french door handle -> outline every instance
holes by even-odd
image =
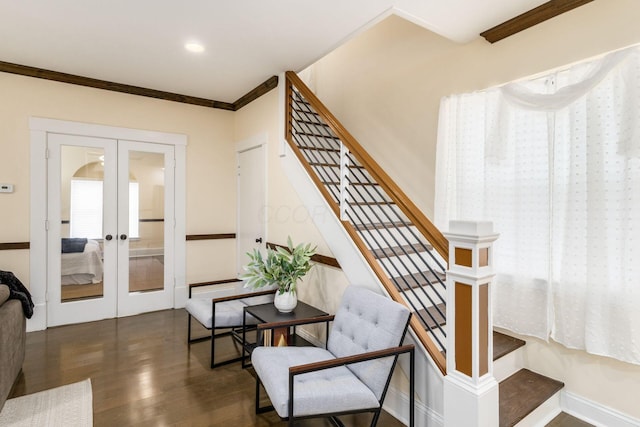
[[[109,234],[105,236],[105,240],[110,241],[112,240],[113,236],[110,234]]]
[[[257,243],[262,243],[263,239],[260,237],[261,238],[256,238],[255,241]]]
[[[121,234],[120,236],[120,240],[125,240],[127,239],[127,235],[125,234]]]

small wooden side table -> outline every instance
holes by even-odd
[[[243,332],[242,341],[243,345],[242,364],[243,368],[247,366],[246,361],[246,356],[250,354],[257,345],[272,346],[281,346],[294,345],[298,346],[313,345],[296,334],[296,326],[308,323],[314,323],[321,317],[330,315],[325,312],[299,300],[296,307],[291,313],[282,313],[277,310],[273,303],[268,303],[244,307],[243,322]],[[250,315],[257,319],[260,324],[270,324],[270,328],[265,330],[262,336],[256,336],[256,342],[248,342],[245,331],[247,315]],[[325,320],[326,324],[326,331],[328,337],[329,321],[333,319],[331,316]]]

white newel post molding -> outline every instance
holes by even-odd
[[[498,238],[491,222],[450,221],[449,232],[444,234],[449,242],[449,268],[447,272],[447,372],[444,382],[444,415],[445,427],[491,427],[499,425],[499,409],[498,384],[493,375],[493,354],[491,294],[490,284],[494,276],[492,243]]]

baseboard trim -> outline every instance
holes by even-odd
[[[307,331],[299,327],[296,330],[296,334],[316,347],[324,348],[325,344],[325,343],[320,340],[314,335],[313,335]]]
[[[180,308],[184,308],[188,299],[189,290],[187,286],[175,286],[174,291],[174,308],[178,309]]]
[[[408,413],[409,403],[409,396],[405,393],[390,385],[383,405],[383,409],[397,419],[406,425],[409,425]],[[414,406],[415,414],[415,426],[444,427],[444,420],[443,416],[427,406],[423,403],[416,400]]]
[[[44,330],[47,328],[46,320],[47,308],[46,303],[35,303],[33,315],[30,319],[27,319],[26,330],[28,332]]]
[[[589,400],[567,391],[561,391],[561,406],[564,412],[579,418],[597,426],[608,427],[636,427],[640,425],[640,419],[633,418],[616,410]]]

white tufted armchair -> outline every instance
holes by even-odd
[[[307,347],[257,347],[252,354],[252,363],[257,374],[256,395],[256,413],[274,409],[280,417],[289,420],[289,425],[293,425],[294,419],[322,417],[329,417],[335,425],[342,425],[337,415],[359,412],[373,412],[372,427],[377,423],[393,369],[400,354],[410,353],[410,425],[413,426],[414,386],[413,376],[414,354],[414,345],[400,346],[406,332],[411,313],[406,307],[362,287],[349,286],[345,292],[327,341],[327,348]],[[273,406],[259,407],[261,382]],[[259,325],[259,329],[270,328],[269,324]]]

